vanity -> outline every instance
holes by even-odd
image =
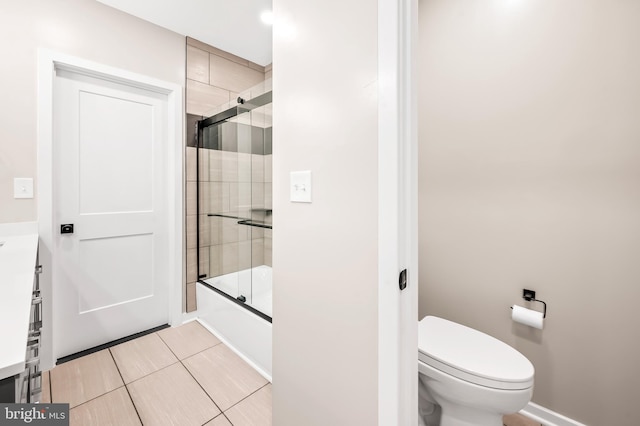
[[[38,278],[40,271],[38,260],[38,236],[36,223],[19,223],[15,224],[0,224],[0,403],[14,403],[39,402],[41,390],[41,374],[39,365],[40,341],[42,322],[42,302]]]

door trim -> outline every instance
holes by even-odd
[[[52,333],[54,316],[52,312],[52,288],[56,255],[54,248],[55,225],[53,221],[54,179],[53,166],[53,86],[56,69],[63,69],[97,78],[167,95],[168,117],[167,123],[168,147],[168,165],[166,186],[169,206],[167,210],[168,221],[170,225],[168,235],[170,263],[169,267],[170,283],[174,283],[169,292],[169,302],[167,308],[171,325],[177,325],[183,322],[182,308],[183,266],[184,261],[183,246],[183,224],[184,220],[183,197],[183,89],[181,85],[164,81],[46,49],[38,49],[38,69],[37,150],[38,161],[37,172],[37,193],[38,229],[40,240],[40,260],[43,267],[43,272],[40,278],[43,301],[43,321],[41,363],[43,371],[54,367],[54,341]]]
[[[418,164],[416,54],[418,0],[378,0],[378,277],[378,425],[418,425],[418,215]],[[408,272],[408,284],[404,290],[399,289],[399,274],[405,268]]]

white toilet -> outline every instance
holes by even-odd
[[[533,392],[534,368],[530,361],[518,351],[503,342],[476,330],[438,317],[428,316],[419,321],[419,357],[420,425],[433,426],[502,426],[502,415],[520,411],[530,400]]]

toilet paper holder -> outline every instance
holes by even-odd
[[[535,298],[536,294],[535,290],[523,289],[523,293],[522,297],[527,301],[539,302],[543,304],[543,318],[546,318],[547,306],[546,302],[539,300]]]

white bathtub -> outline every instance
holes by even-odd
[[[198,320],[228,346],[236,352],[266,378],[271,382],[272,368],[272,326],[271,322],[250,311],[201,283],[196,285]],[[218,277],[207,279],[207,283],[229,294],[234,298],[241,294],[247,298],[246,304],[262,312],[270,317],[272,312],[272,294],[271,267],[263,265],[258,267]]]
[[[246,297],[246,304],[270,317],[272,316],[272,268],[265,265],[260,266],[204,280],[208,284],[226,293],[232,297],[236,298],[241,295]]]

